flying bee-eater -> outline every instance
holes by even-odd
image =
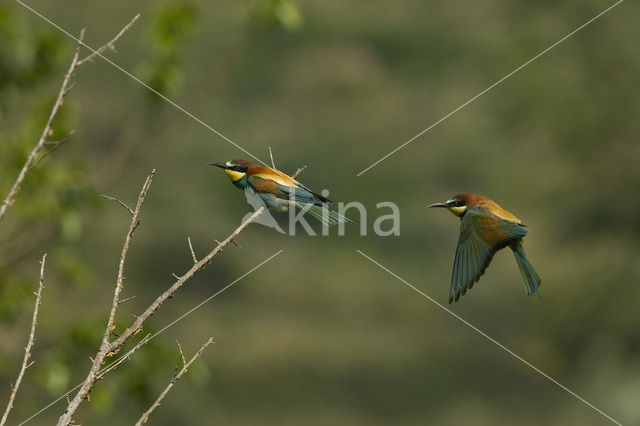
[[[497,251],[509,246],[513,252],[524,281],[527,295],[535,293],[540,297],[539,288],[541,280],[526,256],[522,243],[522,239],[528,232],[527,227],[515,216],[502,208],[495,202],[485,197],[470,193],[466,193],[455,196],[443,203],[435,203],[427,207],[443,207],[461,219],[461,229],[454,262],[449,295],[449,303],[456,301],[480,279]]]
[[[263,201],[268,208],[278,211],[285,212],[294,207],[304,208],[315,218],[328,225],[335,225],[341,222],[354,222],[327,207],[333,202],[325,197],[314,192],[290,176],[276,169],[251,163],[245,159],[229,160],[225,163],[207,163],[205,164],[222,168],[232,183],[240,189],[252,191]]]

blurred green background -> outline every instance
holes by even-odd
[[[239,247],[229,247],[149,320],[146,331],[155,332],[280,249],[283,253],[162,334],[96,387],[75,418],[79,424],[132,424],[168,382],[179,359],[174,340],[179,339],[189,357],[211,335],[216,341],[149,419],[152,424],[296,425],[301,424],[381,425],[386,424],[607,424],[605,418],[387,274],[354,251],[360,249],[441,303],[446,303],[459,223],[447,212],[426,210],[426,205],[465,191],[488,195],[530,225],[524,246],[542,278],[542,302],[527,296],[511,253],[500,252],[480,282],[451,309],[622,423],[640,425],[640,241],[639,47],[638,4],[625,2],[362,176],[354,175],[613,3],[597,1],[528,2],[496,0],[483,2],[234,0],[197,2],[31,0],[27,3],[74,35],[86,26],[88,44],[96,47],[112,37],[138,11],[143,16],[107,56],[265,161],[272,146],[277,167],[288,173],[308,164],[300,179],[314,190],[329,189],[334,201],[361,201],[369,208],[368,231],[378,215],[375,203],[393,200],[401,209],[400,237],[359,236],[355,226],[343,237],[286,236],[253,224],[238,237]],[[119,310],[118,331],[192,263],[186,240],[189,235],[201,256],[234,229],[250,206],[219,170],[203,166],[204,161],[224,161],[247,156],[100,59],[78,70],[75,86],[56,123],[52,140],[74,132],[66,143],[32,172],[0,227],[0,399],[4,401],[16,376],[26,341],[42,252],[50,253],[34,358],[9,421],[15,425],[84,379],[104,327],[129,216],[122,208],[99,197],[104,192],[132,203],[151,168],[158,170],[127,262],[125,296],[138,296]],[[15,2],[0,3],[0,193],[3,199],[42,128],[74,50],[74,42]],[[51,424],[65,409],[60,402],[28,424]]]

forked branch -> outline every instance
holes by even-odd
[[[66,96],[67,96],[73,87],[72,77],[77,69],[81,66],[106,50],[115,48],[115,43],[135,22],[140,15],[136,15],[112,40],[97,49],[82,60],[79,59],[80,49],[84,44],[83,42],[85,30],[83,29],[80,33],[74,55],[64,78],[56,99],[44,128],[38,141],[28,156],[8,194],[2,202],[0,206],[0,222],[4,217],[7,210],[13,203],[28,173],[47,155],[62,144],[64,140],[54,142],[52,148],[43,155],[40,155],[45,146],[52,144],[47,138],[51,136],[54,121],[58,114]]]
[[[182,361],[182,367],[179,372],[175,375],[153,404],[140,418],[136,423],[136,426],[140,426],[147,422],[149,415],[159,406],[161,402],[177,381],[186,373],[188,369],[202,354],[207,347],[213,342],[213,338],[209,338],[208,342],[205,342],[198,352],[188,361],[186,361],[179,342],[178,344]]]
[[[77,46],[73,57],[71,63],[65,76],[57,97],[43,131],[37,143],[28,156],[20,172],[8,194],[0,206],[0,221],[2,220],[8,208],[14,201],[28,172],[32,169],[32,165],[36,162],[39,154],[45,145],[52,130],[53,123],[63,103],[64,98],[68,93],[72,76],[77,67],[78,60],[82,41],[84,37],[84,28],[79,35],[79,42]]]
[[[126,26],[122,28],[120,32],[111,40],[92,52],[84,58],[78,61],[77,66],[80,66],[87,62],[92,61],[96,56],[101,55],[108,49],[114,51],[115,51],[115,43],[124,33],[130,29],[140,16],[140,14],[136,14],[132,19]]]
[[[155,168],[147,178],[138,197],[135,209],[127,208],[132,212],[132,216],[129,229],[126,235],[121,254],[113,299],[107,324],[99,350],[92,360],[92,364],[88,375],[80,389],[68,406],[65,412],[59,420],[58,424],[69,424],[73,415],[83,400],[88,396],[96,381],[105,375],[99,373],[106,357],[112,353],[110,339],[111,334],[115,327],[115,317],[117,309],[120,303],[120,297],[124,284],[124,268],[130,244],[136,229],[139,224],[139,215],[152,182],[155,172]],[[112,197],[106,197],[116,201],[125,206],[127,205]]]
[[[106,358],[117,354],[131,337],[141,331],[144,323],[155,311],[197,272],[202,269],[219,253],[236,238],[238,234],[266,210],[264,206],[255,211],[249,219],[243,223],[204,257],[198,262],[192,249],[195,264],[181,277],[176,276],[176,281],[150,304],[143,313],[136,317],[132,324],[112,342],[110,338],[115,326],[115,316],[124,282],[124,266],[130,243],[136,228],[139,224],[139,215],[150,187],[155,169],[148,177],[139,195],[135,209],[129,209],[133,211],[130,226],[123,245],[112,305],[107,325],[100,348],[94,358],[89,372],[79,391],[69,403],[65,411],[58,421],[58,425],[67,425],[71,423],[73,416],[84,399],[86,399],[97,381],[103,378],[110,368],[106,372],[100,373],[101,368]],[[134,350],[142,346],[141,341]],[[118,199],[112,199],[122,204]]]

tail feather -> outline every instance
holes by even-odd
[[[539,291],[539,287],[541,284],[541,279],[529,261],[527,257],[521,242],[517,242],[511,246],[519,268],[525,283],[525,288],[528,296],[535,292],[538,296],[540,300],[542,299]]]
[[[347,222],[355,224],[357,223],[351,220],[337,212],[317,205],[313,205],[306,211],[321,222],[329,226],[334,226],[338,224]],[[298,202],[297,205],[302,208],[303,208],[309,205],[306,203]]]

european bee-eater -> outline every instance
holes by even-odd
[[[522,238],[529,232],[521,220],[501,207],[493,201],[485,197],[470,193],[466,193],[455,196],[443,203],[436,203],[429,206],[446,208],[461,219],[461,229],[454,262],[449,297],[449,303],[456,301],[480,279],[497,251],[508,246],[512,249],[524,281],[527,295],[535,293],[540,297],[538,288],[542,281],[528,260],[522,245]]]
[[[327,198],[314,192],[293,178],[278,170],[265,166],[257,165],[245,160],[238,159],[220,163],[206,163],[223,169],[232,183],[243,190],[251,190],[262,199],[268,208],[283,212],[294,206],[309,209],[306,211],[322,222],[328,225],[335,225],[341,222],[353,222],[336,212],[328,209],[328,205],[332,202]]]

